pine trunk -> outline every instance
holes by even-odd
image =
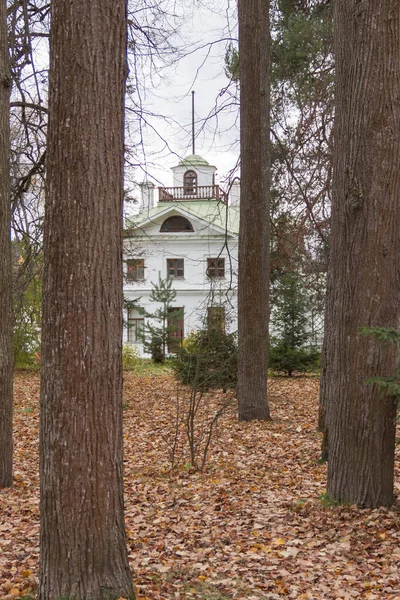
[[[126,70],[126,6],[124,0],[81,0],[75,3],[53,0],[50,61],[48,154],[44,252],[40,466],[41,486],[40,585],[39,600],[96,600],[134,597],[126,549],[123,505],[122,364],[122,226],[124,93]]]
[[[269,338],[268,333],[269,311],[269,227],[270,167],[270,57],[269,0],[238,0],[239,18],[240,94],[241,180],[238,293],[238,389],[239,419],[246,421],[257,419],[264,420],[270,418],[267,393]]]
[[[398,0],[338,0],[335,4],[334,27],[336,75],[336,106],[331,255],[332,297],[332,319],[327,357],[330,372],[328,376],[328,428],[329,432],[328,493],[333,499],[369,507],[388,506],[393,503],[393,485],[395,426],[395,406],[392,398],[382,396],[376,386],[365,384],[368,378],[378,375],[391,375],[397,363],[396,351],[383,348],[373,340],[359,335],[359,328],[365,326],[384,326],[399,327],[400,199],[400,14]]]
[[[9,102],[11,81],[9,67],[7,37],[7,11],[6,0],[0,0],[0,488],[12,486],[13,470],[13,440],[12,436],[13,414],[13,360],[12,347],[13,341],[12,318],[12,281],[10,225],[11,218],[10,211],[10,184],[9,163],[10,141],[10,121]]]

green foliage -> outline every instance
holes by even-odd
[[[177,345],[173,334],[178,330],[178,324],[183,316],[183,310],[174,310],[172,305],[173,301],[176,297],[176,292],[172,287],[172,278],[161,279],[160,275],[158,284],[153,284],[153,288],[150,297],[151,301],[160,305],[154,312],[144,312],[144,315],[152,321],[145,324],[144,335],[144,349],[151,354],[153,361],[157,363],[164,363],[169,349]],[[176,350],[180,350],[177,346]]]
[[[284,88],[286,99],[281,98],[282,102],[288,101],[287,94],[289,92],[291,101],[297,102],[306,100],[321,83],[321,65],[327,56],[330,56],[332,49],[332,19],[330,6],[325,2],[314,2],[312,6],[305,7],[304,2],[293,0],[278,0],[277,5],[271,12],[272,46],[272,87],[275,92],[280,88],[279,97],[282,92],[281,85],[289,82],[292,86]],[[227,46],[225,57],[225,72],[228,78],[238,82],[240,75],[240,63],[238,49],[232,43]],[[333,87],[333,71],[325,73]]]
[[[225,73],[228,78],[234,81],[238,81],[240,79],[239,68],[239,54],[237,49],[231,42],[227,48],[225,55]]]
[[[140,306],[139,303],[141,299],[141,297],[140,297],[133,299],[127,299],[125,296],[123,299],[123,306],[126,311],[128,311],[131,309],[135,309],[140,310]],[[128,327],[129,323],[126,321],[123,322],[124,327]]]
[[[136,347],[128,343],[123,345],[122,352],[122,356],[123,370],[128,371],[135,370],[140,360],[140,356],[138,351]]]
[[[296,271],[281,274],[277,280],[271,294],[271,303],[272,307],[271,322],[272,328],[277,339],[282,342],[287,346],[294,349],[304,347],[309,339],[309,335],[306,330],[307,320],[306,312],[307,308],[307,301],[306,296],[302,287],[301,277]]]
[[[163,345],[163,336],[150,325],[147,325],[147,329],[150,334],[150,340],[145,343],[145,348],[151,355],[153,362],[159,364],[164,364],[166,357],[165,350],[167,345]]]
[[[292,348],[283,342],[280,342],[271,344],[269,359],[269,367],[276,372],[283,372],[288,376],[292,376],[294,372],[304,373],[318,370],[320,363],[320,354],[318,350],[314,348],[302,348],[298,349]]]
[[[303,289],[300,275],[295,272],[288,272],[280,276],[275,285],[271,299],[272,308],[271,323],[274,334],[271,338],[269,367],[275,371],[286,373],[289,377],[295,372],[308,372],[318,369],[320,355],[317,349],[309,344],[311,335],[307,328],[307,297]]]
[[[206,390],[214,388],[235,388],[237,383],[237,346],[235,334],[227,334],[219,328],[210,328],[190,334],[173,362],[173,370],[178,380],[194,389],[201,390]]]
[[[382,394],[388,396],[393,397],[398,404],[400,403],[400,358],[393,374],[389,376],[378,376],[370,378],[366,380],[366,384],[373,384],[377,385]],[[378,342],[399,348],[400,350],[400,331],[399,331],[392,327],[364,327],[358,331],[363,335],[373,336]]]
[[[400,348],[400,331],[399,331],[392,327],[364,327],[359,330],[361,334],[375,337],[376,340],[382,343],[388,342],[399,348]]]
[[[332,34],[332,19],[330,6],[326,3],[314,2],[312,7],[305,7],[303,2],[288,0],[279,0],[278,9],[272,16],[272,25],[274,32],[272,43],[272,84],[277,87],[285,82],[290,82],[295,95],[290,99],[301,103],[307,100],[320,84],[321,74],[320,69],[322,61],[331,54]],[[325,73],[333,86],[333,71]]]

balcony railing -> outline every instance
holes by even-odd
[[[159,202],[190,201],[209,199],[221,200],[222,202],[226,202],[226,195],[220,188],[218,185],[212,185],[210,186],[196,186],[192,188],[184,187],[177,187],[159,188]]]

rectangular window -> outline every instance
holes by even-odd
[[[167,274],[169,278],[183,278],[184,276],[184,259],[167,259]]]
[[[128,309],[128,342],[132,344],[137,344],[143,342],[144,318],[140,314],[138,310],[134,309]]]
[[[225,258],[207,258],[207,276],[212,279],[225,277]]]
[[[177,353],[181,347],[184,336],[184,307],[172,307],[168,309],[169,317],[168,315],[167,326],[169,328],[168,343],[168,353]]]
[[[127,281],[140,281],[144,280],[144,270],[145,268],[144,259],[129,259],[126,261],[127,265]]]
[[[207,323],[208,329],[216,329],[225,332],[225,311],[224,307],[208,307],[207,314]]]

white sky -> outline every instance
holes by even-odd
[[[234,88],[221,93],[228,85],[229,81],[224,72],[224,59],[228,38],[237,38],[236,29],[236,3],[229,0],[182,0],[184,13],[183,22],[179,31],[185,42],[195,47],[204,46],[163,70],[160,76],[147,76],[146,81],[146,89],[142,99],[146,112],[151,112],[160,116],[146,117],[152,127],[145,126],[142,133],[143,141],[143,149],[146,159],[144,166],[149,178],[159,185],[172,186],[172,175],[169,169],[177,163],[181,157],[192,153],[191,130],[191,91],[195,89],[196,145],[195,151],[218,168],[217,181],[221,182],[229,171],[234,168],[238,158],[238,107],[232,103],[231,94]],[[221,106],[223,104],[231,104],[222,110],[215,116],[207,120],[207,116],[214,112],[216,105]],[[143,181],[147,176],[139,168],[134,175],[137,182]],[[152,130],[152,128],[168,143],[168,148]]]

